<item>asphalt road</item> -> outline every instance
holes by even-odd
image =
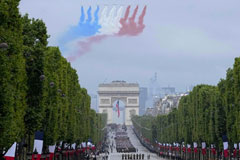
[[[150,160],[165,160],[161,158],[157,156],[157,155],[150,152],[143,146],[141,144],[134,133],[131,127],[128,127],[127,132],[131,142],[138,151],[137,154],[144,154],[144,160],[147,160],[147,156],[150,155]],[[109,160],[122,160],[122,153],[117,153],[116,149],[114,148],[113,147],[113,151],[111,154],[111,149],[109,149]],[[110,140],[109,138],[110,144],[114,143],[113,144],[115,145],[114,137],[114,133],[109,133]],[[111,138],[112,137],[113,135],[113,138]],[[135,153],[130,153],[133,154]]]

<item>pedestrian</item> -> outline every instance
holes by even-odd
[[[97,160],[97,156],[96,153],[94,153],[93,160]]]
[[[150,153],[148,156],[148,160],[150,160]]]

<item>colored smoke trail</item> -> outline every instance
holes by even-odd
[[[119,7],[118,11],[114,5],[110,11],[108,15],[108,7],[106,7],[102,10],[100,19],[98,20],[98,16],[97,16],[99,8],[95,11],[95,20],[94,22],[99,22],[99,24],[95,24],[95,26],[101,26],[96,33],[97,33],[97,35],[91,36],[86,39],[80,40],[77,44],[79,48],[75,54],[76,55],[68,57],[68,60],[71,62],[75,60],[87,52],[91,51],[91,46],[96,43],[98,43],[103,40],[109,37],[114,36],[118,37],[121,36],[136,36],[143,32],[143,31],[145,27],[144,22],[144,18],[146,14],[147,6],[145,6],[141,14],[138,19],[138,22],[135,22],[138,10],[138,5],[134,10],[133,14],[130,18],[129,16],[130,12],[130,6],[127,7],[124,17],[122,19],[121,17],[123,13],[123,7]],[[88,19],[86,24],[91,22],[91,17],[89,14],[92,12],[88,10]],[[83,22],[85,18],[81,16],[80,23],[84,23]],[[84,12],[82,12],[82,15],[84,15]]]
[[[100,20],[99,22],[102,27],[99,31],[100,33],[98,34],[105,35],[103,34],[108,35],[112,35],[118,33],[120,29],[120,24],[119,22],[123,11],[123,7],[121,7],[117,10],[115,6],[110,10],[110,12],[108,16],[107,13],[108,8],[106,7],[103,9]]]
[[[136,36],[143,32],[143,31],[145,27],[144,22],[144,18],[146,14],[146,12],[147,6],[145,6],[139,18],[137,24],[135,21],[136,15],[138,11],[138,6],[136,7],[132,16],[133,17],[128,18],[129,16],[130,10],[130,6],[128,6],[127,10],[126,10],[124,18],[121,19],[120,22],[122,26],[118,34],[121,36],[126,35],[132,36]]]
[[[82,8],[81,6],[81,15],[80,20],[77,26],[74,26],[69,29],[60,40],[59,44],[61,45],[59,46],[64,46],[70,42],[75,40],[79,38],[85,37],[89,37],[95,35],[100,31],[98,30],[102,27],[99,24],[99,16],[98,18],[99,10],[99,6],[98,6],[95,11],[94,14],[94,20],[92,23],[92,8],[90,7],[88,8],[87,13],[88,16],[87,19],[86,19],[83,6]]]
[[[77,58],[81,56],[85,53],[90,51],[91,50],[91,46],[95,43],[97,43],[103,40],[104,39],[108,37],[105,35],[98,35],[96,36],[90,37],[86,40],[84,41],[80,41],[78,42],[78,46],[80,47],[76,54],[73,56],[71,56],[67,58],[68,60],[68,61],[72,62],[77,59]]]

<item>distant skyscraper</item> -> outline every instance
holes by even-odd
[[[157,75],[157,73],[155,73],[154,78],[153,76],[150,80],[149,87],[149,94],[148,92],[149,96],[150,97],[155,97],[160,95],[160,86],[158,82]]]
[[[165,87],[161,88],[161,95],[162,97],[166,95],[172,95],[176,93],[175,90],[175,88],[173,87]]]
[[[153,107],[154,103],[155,100],[160,98],[160,90],[161,92],[160,86],[158,82],[157,75],[157,73],[155,73],[154,77],[151,78],[150,81],[148,89],[148,95],[147,104],[146,102],[147,107]]]
[[[142,115],[145,113],[146,103],[146,102],[148,98],[148,89],[144,87],[140,87],[139,102],[140,109],[139,114]]]
[[[97,95],[93,94],[90,94],[91,98],[91,108],[95,110],[97,113],[98,111],[98,105],[97,100],[98,102]]]

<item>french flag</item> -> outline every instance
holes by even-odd
[[[216,155],[216,151],[215,146],[214,144],[211,144],[211,151],[213,155]]]
[[[234,146],[234,150],[233,154],[234,158],[237,156],[237,144],[235,142]]]
[[[43,132],[37,131],[36,133],[35,131],[35,136],[34,145],[33,152],[38,152],[36,153],[37,154],[33,153],[32,158],[32,160],[40,160],[42,152],[43,144]]]
[[[202,154],[205,155],[206,155],[206,142],[202,142]]]
[[[119,101],[118,99],[116,106],[118,113],[118,117],[120,117],[120,112],[119,105]]]
[[[179,153],[180,150],[179,145],[179,143],[176,143],[176,149]]]
[[[240,154],[240,143],[238,144],[239,148],[239,156]]]
[[[74,149],[75,151],[76,147],[76,143],[75,143],[71,145],[72,149]]]
[[[4,157],[5,159],[6,160],[14,160],[15,159],[16,145],[16,141],[7,152]]]
[[[226,159],[229,155],[228,150],[228,139],[226,135],[225,134],[222,138],[223,142],[224,152],[224,156]]]
[[[49,147],[49,151],[50,155],[49,160],[52,160],[53,159],[56,146],[57,145],[52,145],[50,146]]]
[[[187,144],[187,148],[188,148],[187,150],[190,154],[191,152],[191,145],[189,144]]]
[[[194,149],[194,153],[197,153],[197,146],[198,146],[196,142],[193,143]]]
[[[186,152],[186,148],[184,144],[184,141],[182,147],[183,152]]]

